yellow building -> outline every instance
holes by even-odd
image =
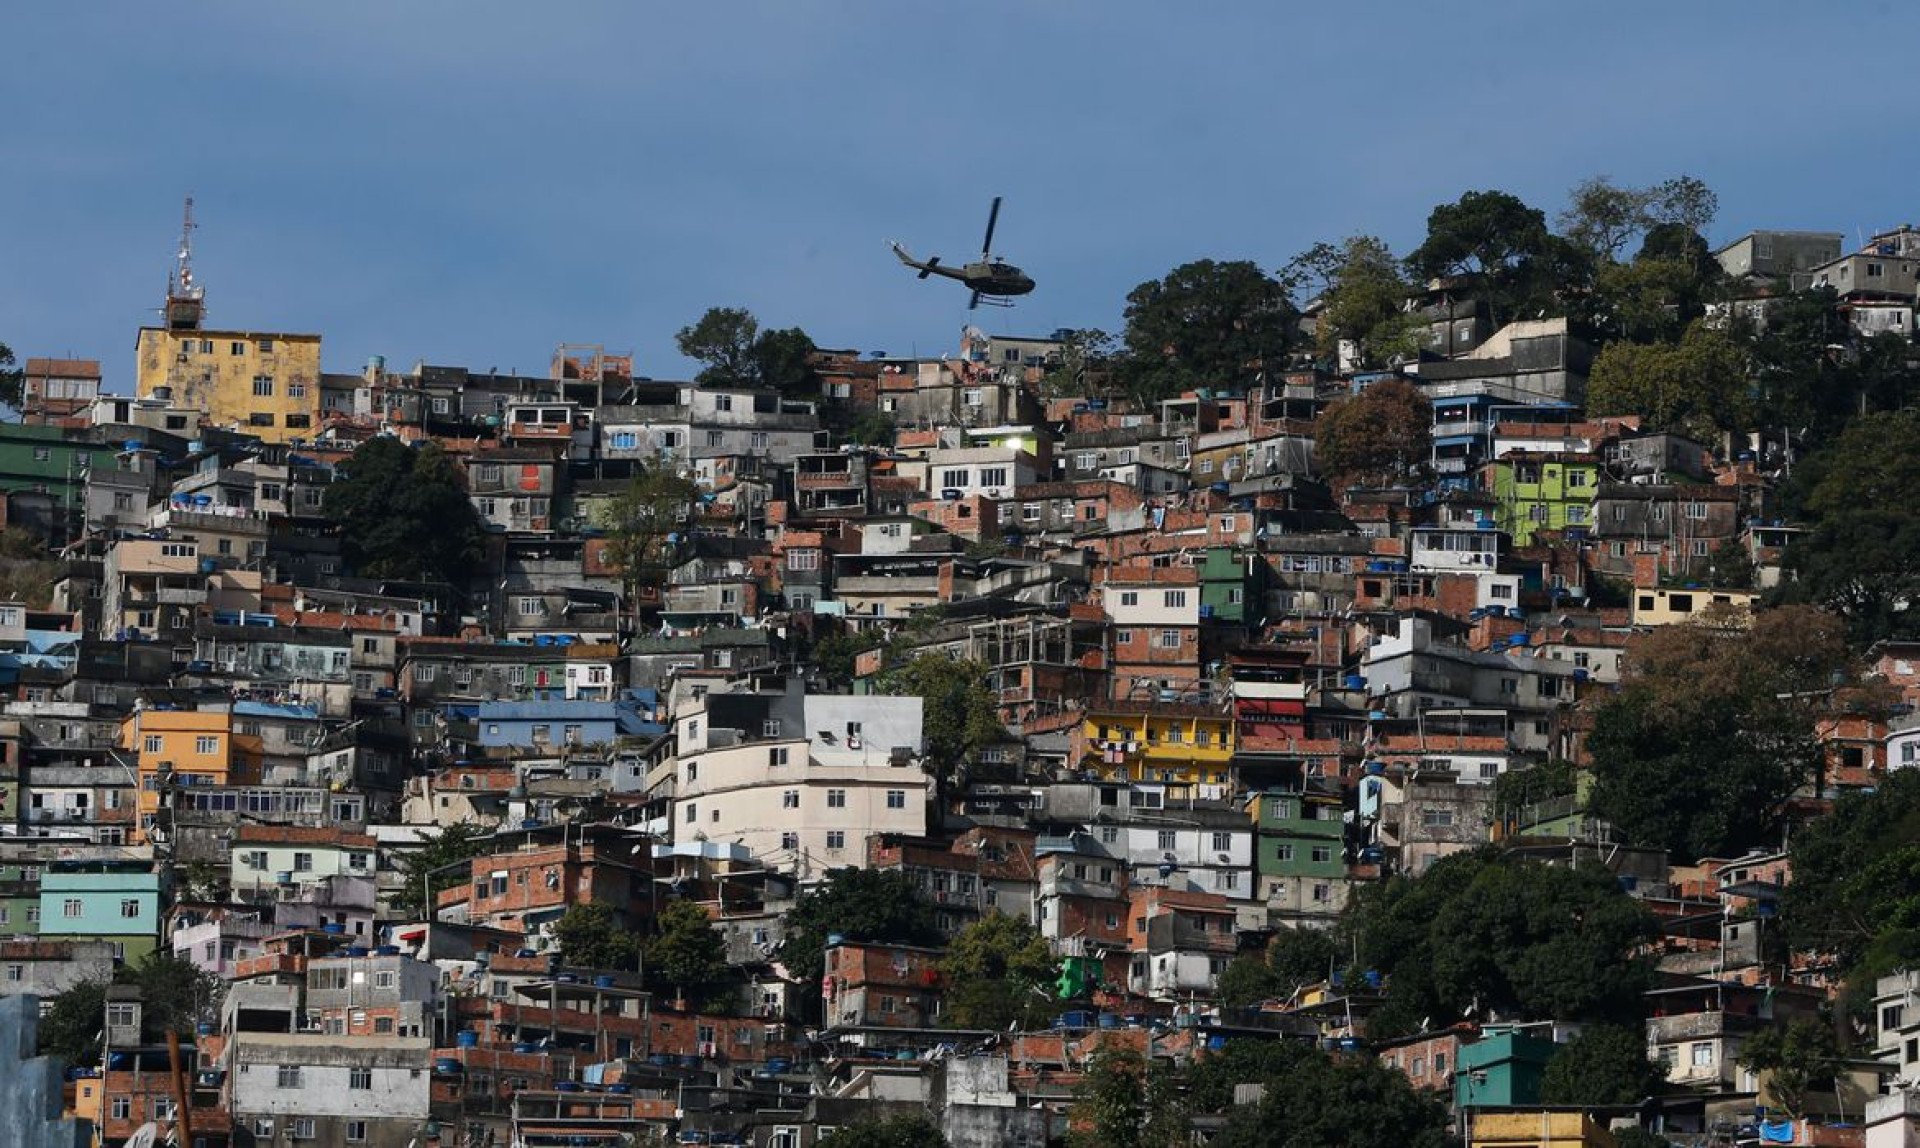
[[[1112,701],[1090,704],[1082,729],[1084,747],[1082,768],[1108,780],[1223,787],[1227,784],[1228,763],[1234,752],[1232,715],[1211,707],[1187,704]]]
[[[1617,1141],[1610,1131],[1582,1110],[1537,1110],[1472,1112],[1468,1143],[1471,1148],[1617,1148]]]
[[[201,411],[207,424],[254,435],[272,443],[313,436],[320,402],[321,336],[314,334],[147,327],[140,330],[137,345],[137,393],[143,397],[169,395],[175,407]]]
[[[137,755],[139,820],[136,841],[143,844],[158,812],[163,778],[170,775],[175,787],[242,785],[256,783],[262,745],[259,738],[235,735],[231,711],[144,710],[135,711],[121,725],[121,747]]]
[[[1725,613],[1729,624],[1747,625],[1759,595],[1748,591],[1696,588],[1683,589],[1637,588],[1633,592],[1632,624],[1636,626],[1660,626],[1687,622],[1716,608]]]

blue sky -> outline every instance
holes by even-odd
[[[1912,131],[1910,46],[1920,40],[1920,4],[1498,0],[1437,4],[1097,0],[635,3],[630,0],[24,3],[9,10],[0,91],[0,339],[20,354],[101,358],[111,390],[130,390],[134,333],[160,303],[186,193],[197,199],[196,264],[215,326],[323,332],[327,369],[354,371],[370,355],[540,374],[557,342],[601,342],[656,378],[686,375],[671,335],[711,305],[747,306],[769,326],[801,325],[823,345],[930,355],[951,349],[968,317],[958,284],[916,281],[887,254],[886,239],[955,261],[976,251],[989,199],[1006,196],[997,248],[1041,284],[1017,310],[974,313],[989,330],[1040,334],[1065,325],[1119,329],[1126,291],[1192,258],[1252,258],[1271,270],[1316,241],[1374,232],[1403,252],[1419,242],[1429,209],[1470,189],[1503,188],[1554,214],[1573,183],[1596,173],[1639,184],[1684,172],[1704,178],[1721,196],[1715,242],[1760,227],[1865,231],[1920,219],[1920,159]]]

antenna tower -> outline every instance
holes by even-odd
[[[175,270],[170,272],[165,313],[168,327],[175,330],[191,330],[199,328],[204,309],[204,288],[195,283],[192,267],[191,235],[196,226],[193,213],[193,199],[189,195],[184,202],[182,229]]]

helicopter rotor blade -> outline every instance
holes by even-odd
[[[995,196],[992,202],[984,239],[982,253],[983,261],[990,258],[994,234],[997,223],[997,218],[1003,197]]]
[[[976,310],[981,301],[981,293],[976,290],[972,292],[968,307],[969,311]]]

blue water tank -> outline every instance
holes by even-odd
[[[434,1062],[434,1073],[442,1075],[459,1075],[463,1070],[462,1063],[456,1058],[437,1058]]]
[[[478,1044],[478,1034],[470,1030],[462,1030],[456,1033],[456,1045],[461,1048],[476,1048]]]

